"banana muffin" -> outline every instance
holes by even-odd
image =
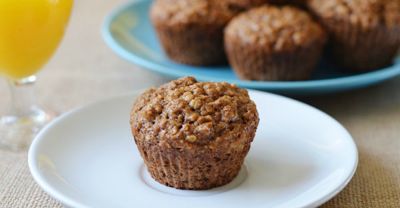
[[[228,25],[225,30],[225,49],[230,63],[239,78],[249,80],[301,80],[308,79],[315,68],[321,56],[326,40],[326,35],[320,25],[315,22],[306,12],[291,6],[284,6],[282,7],[267,5],[261,7],[252,9],[241,14],[234,18]]]
[[[132,133],[136,144],[151,176],[157,181],[162,184],[180,189],[188,189],[197,190],[208,189],[226,184],[233,180],[240,170],[255,135],[259,120],[255,104],[249,97],[247,90],[239,88],[234,85],[226,83],[198,82],[193,77],[186,77],[168,83],[158,88],[149,89],[140,96],[136,101],[131,112],[131,117],[130,121]]]
[[[221,0],[217,1],[213,0],[155,0],[151,8],[150,15],[151,20],[156,31],[161,44],[169,58],[180,63],[192,65],[215,65],[227,63],[223,45],[223,30],[227,23],[238,13],[250,7],[259,5],[266,0]]]
[[[354,71],[363,71],[381,68],[391,64],[400,46],[400,0],[309,0],[309,8],[315,15],[326,29],[330,36],[329,50],[335,62],[342,67]]]

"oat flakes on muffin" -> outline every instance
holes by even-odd
[[[310,0],[309,5],[310,9],[324,26],[330,35],[330,51],[335,62],[339,65],[349,70],[358,71],[363,71],[381,68],[391,64],[400,46],[400,0]]]
[[[226,83],[198,82],[193,77],[186,77],[168,83],[158,88],[154,88],[145,92],[138,98],[133,107],[130,120],[132,132],[138,148],[150,174],[155,180],[162,184],[180,189],[191,189],[195,190],[208,189],[226,184],[233,180],[238,173],[248,152],[256,131],[259,120],[257,110],[253,101],[249,98],[247,90],[239,88],[234,85]]]
[[[225,30],[225,49],[230,63],[239,78],[249,80],[299,80],[308,79],[315,68],[321,56],[326,39],[326,35],[322,28],[305,12],[292,6],[285,6],[281,7],[268,5],[252,9],[237,16],[229,23]]]
[[[159,39],[167,55],[174,61],[186,64],[195,65],[216,65],[226,63],[226,58],[223,47],[223,30],[227,23],[238,13],[254,4],[259,5],[260,0],[196,0],[157,0],[153,2],[150,13],[150,17]]]

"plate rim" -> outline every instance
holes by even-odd
[[[227,80],[220,78],[215,78],[208,76],[200,75],[196,75],[196,78],[201,81],[226,81],[233,82],[239,86],[254,89],[281,90],[312,90],[324,88],[327,91],[340,91],[350,89],[354,89],[378,83],[395,77],[400,75],[400,64],[398,64],[373,71],[342,77],[316,80],[294,81],[258,81],[234,80]],[[117,17],[123,12],[136,5],[148,1],[146,0],[132,0],[113,9],[110,14],[105,17],[101,31],[102,36],[105,42],[114,52],[130,62],[148,70],[171,77],[190,76],[190,73],[185,74],[171,69],[163,64],[158,64],[142,57],[124,48],[113,36],[111,27]]]
[[[39,170],[39,166],[36,159],[38,155],[38,149],[43,139],[46,138],[46,134],[52,127],[57,125],[67,118],[98,105],[108,102],[115,99],[118,99],[130,96],[133,97],[137,96],[144,90],[139,90],[131,92],[113,96],[76,108],[65,113],[58,117],[42,129],[32,142],[28,152],[28,165],[30,173],[37,184],[49,195],[63,204],[73,207],[91,207],[81,203],[65,195],[59,191],[43,176],[42,171]],[[254,90],[248,90],[249,92],[257,94],[262,94],[280,99],[286,102],[291,102],[320,113],[325,117],[335,123],[346,135],[346,140],[348,140],[354,159],[351,169],[346,178],[339,185],[324,196],[317,200],[301,206],[304,207],[317,207],[331,199],[344,189],[355,175],[358,165],[359,159],[357,146],[349,131],[340,123],[334,118],[328,114],[320,110],[315,107],[294,99],[271,93]]]

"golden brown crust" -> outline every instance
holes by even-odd
[[[220,2],[222,1],[198,0],[156,0],[153,4],[151,8],[151,17],[156,21],[162,22],[167,25],[196,24],[209,24],[209,23],[221,25],[225,25],[237,12],[230,9],[230,8]]]
[[[357,25],[364,29],[373,28],[379,26],[394,27],[398,27],[400,24],[400,0],[328,0],[330,1],[322,0],[310,0],[309,5],[313,12],[318,16],[324,18],[339,20],[355,25]]]
[[[250,99],[246,90],[239,88],[234,85],[226,83],[198,82],[193,78],[186,77],[166,84],[157,89],[151,89],[143,94],[137,101],[133,107],[131,120],[132,126],[139,139],[152,140],[163,143],[164,142],[173,148],[184,148],[188,145],[207,145],[211,148],[215,148],[221,143],[227,142],[231,144],[237,140],[242,139],[238,135],[244,130],[254,131],[258,122],[258,117],[255,104]],[[147,138],[140,138],[143,136]]]
[[[338,65],[352,71],[363,71],[381,68],[390,65],[395,57],[400,46],[400,0],[334,0],[330,1],[316,0],[310,0],[309,7],[330,34],[330,51],[335,62]]]
[[[161,183],[178,188],[187,189],[206,189],[225,184],[231,181],[237,174],[254,138],[259,120],[257,110],[254,102],[250,100],[247,91],[227,83],[197,82],[194,78],[186,77],[168,83],[156,89],[151,89],[142,94],[135,103],[132,110],[130,122],[135,141],[152,177]]]
[[[271,51],[290,51],[300,46],[307,45],[314,42],[323,40],[325,35],[321,27],[305,12],[294,7],[288,6],[279,7],[273,6],[263,6],[258,8],[253,9],[241,14],[233,19],[229,24],[225,30],[225,35],[232,39],[238,39],[243,43],[252,45],[256,44]]]
[[[321,56],[324,45],[326,41],[326,34],[318,24],[304,11],[288,6],[281,7],[271,6],[263,6],[263,7],[252,9],[234,18],[229,24],[225,30],[225,49],[230,63],[236,73],[241,79],[254,80],[299,80],[308,79],[315,68]]]

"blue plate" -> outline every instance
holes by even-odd
[[[235,75],[229,66],[215,67],[197,67],[175,63],[167,58],[163,52],[149,19],[148,13],[151,1],[143,0],[136,0],[113,11],[106,19],[102,30],[105,41],[116,53],[135,64],[144,68],[150,70],[172,77],[193,76],[202,81],[225,81],[237,84],[238,86],[292,95],[304,95],[330,93],[364,87],[375,84],[396,76],[400,74],[400,56],[395,60],[395,64],[386,68],[362,74],[346,73],[328,64],[322,62],[310,80],[302,81],[249,81],[239,80]]]

